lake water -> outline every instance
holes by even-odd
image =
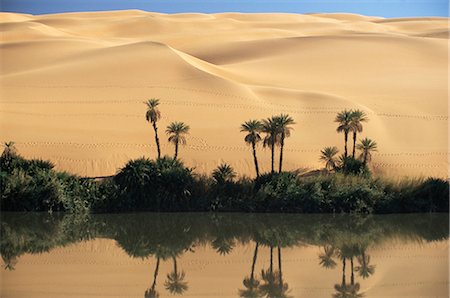
[[[65,215],[3,213],[1,217],[1,254],[3,261],[1,272],[1,297],[166,297],[174,295],[190,297],[448,297],[449,287],[448,257],[449,215],[445,214],[392,215],[360,217],[346,215],[192,214],[160,214],[148,213],[117,215],[95,215],[80,217]]]

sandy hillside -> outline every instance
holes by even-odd
[[[375,171],[389,175],[432,176],[448,177],[448,106],[447,102],[448,60],[448,18],[387,19],[344,14],[193,14],[170,15],[137,11],[56,14],[48,15],[0,14],[1,48],[0,142],[13,140],[23,156],[50,159],[61,169],[89,176],[114,174],[129,158],[156,155],[153,132],[146,121],[144,99],[160,98],[163,118],[159,124],[163,153],[173,155],[173,147],[167,143],[164,133],[165,126],[172,121],[184,121],[192,127],[187,146],[180,148],[180,155],[187,165],[196,167],[199,172],[209,171],[223,161],[231,163],[240,174],[254,175],[250,149],[245,145],[238,126],[245,120],[287,112],[297,120],[294,133],[286,142],[285,164],[288,169],[320,167],[319,152],[324,146],[337,145],[343,152],[343,136],[335,133],[334,114],[345,108],[362,108],[370,117],[361,137],[367,136],[377,141],[380,148],[373,161]],[[258,150],[263,170],[269,170],[270,152]]]

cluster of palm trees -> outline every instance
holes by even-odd
[[[275,147],[280,147],[279,164],[278,171],[282,172],[283,156],[283,152],[285,139],[289,137],[292,130],[293,130],[292,126],[296,122],[287,114],[281,114],[262,120],[251,120],[247,121],[241,125],[241,131],[246,133],[244,140],[248,145],[252,146],[252,150],[254,163],[257,177],[259,177],[260,173],[256,152],[256,148],[259,143],[262,142],[264,148],[270,148],[271,152],[271,172],[275,173]],[[260,135],[264,133],[264,138]]]
[[[365,167],[371,160],[373,152],[377,151],[377,143],[367,137],[363,139],[357,144],[357,135],[363,131],[363,123],[369,120],[365,113],[362,111],[357,109],[355,110],[345,110],[338,113],[334,121],[338,123],[337,132],[344,134],[344,153],[339,159],[337,156],[339,152],[338,148],[336,146],[330,147],[325,147],[321,152],[320,160],[325,163],[325,167],[328,171],[335,170],[338,166],[339,162],[343,164],[348,157],[355,159],[356,150],[357,148],[360,152],[359,158]],[[351,157],[348,151],[348,137],[351,132],[353,139],[353,147]]]
[[[337,132],[344,134],[344,152],[340,159],[338,157],[339,149],[335,146],[329,147],[325,147],[321,152],[320,160],[325,163],[325,168],[329,171],[336,170],[339,163],[343,163],[349,156],[355,160],[356,150],[360,151],[358,158],[365,166],[371,161],[373,152],[377,151],[377,143],[367,137],[360,140],[357,145],[357,135],[363,131],[363,124],[369,120],[363,111],[357,109],[355,110],[345,110],[338,113],[334,121],[338,123]],[[266,148],[270,149],[271,155],[271,173],[275,173],[275,149],[279,146],[279,157],[278,172],[282,172],[285,139],[289,137],[293,129],[292,125],[296,124],[293,118],[286,113],[260,120],[251,119],[241,124],[240,131],[246,133],[244,139],[245,143],[251,146],[254,164],[257,178],[261,172],[258,162],[257,153],[257,148],[260,143]],[[168,136],[168,141],[174,145],[175,150],[174,155],[174,159],[178,158],[179,145],[186,145],[186,135],[189,134],[190,127],[183,122],[172,122],[167,126],[165,131]],[[159,99],[153,98],[144,103],[147,105],[146,120],[151,123],[155,134],[155,140],[157,151],[157,159],[161,158],[161,151],[157,124],[161,117],[161,113],[158,108],[160,103]],[[227,179],[233,179],[236,175],[230,166],[226,164],[221,164],[212,174],[218,177],[221,176]],[[353,145],[351,155],[349,154],[348,143],[350,133],[352,136]]]
[[[190,127],[183,122],[172,122],[167,126],[165,131],[168,136],[168,141],[173,144],[175,148],[174,159],[177,159],[178,155],[179,145],[186,145],[186,135],[189,134]],[[158,132],[157,122],[161,119],[161,113],[158,108],[159,104],[160,104],[159,99],[153,98],[144,103],[147,105],[146,120],[151,123],[155,134],[155,141],[157,149],[157,158],[160,159],[161,157],[161,151],[159,139]]]

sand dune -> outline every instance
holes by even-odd
[[[371,117],[361,136],[376,139],[380,151],[374,156],[373,167],[377,173],[388,175],[429,176],[448,177],[448,18],[432,18],[387,19],[348,14],[243,14],[235,13],[170,15],[132,10],[128,11],[73,13],[35,16],[9,13],[0,13],[1,59],[0,141],[15,141],[20,152],[28,157],[38,157],[54,161],[58,168],[89,176],[114,174],[128,159],[145,155],[153,158],[156,154],[151,127],[145,120],[145,99],[160,98],[163,117],[160,123],[163,153],[172,155],[173,149],[163,134],[165,126],[173,120],[188,122],[192,129],[187,146],[180,149],[181,158],[200,172],[209,172],[222,161],[230,162],[240,174],[253,175],[251,151],[244,143],[238,126],[245,120],[266,117],[283,112],[291,114],[298,123],[292,136],[286,143],[286,169],[321,167],[318,159],[320,148],[336,144],[343,151],[343,136],[335,133],[334,115],[343,108],[361,108]],[[263,169],[268,171],[270,155],[268,151],[258,150]]]

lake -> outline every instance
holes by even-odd
[[[166,297],[176,295],[191,297],[448,297],[449,287],[448,259],[449,255],[449,214],[376,215],[372,216],[333,215],[184,213],[160,214],[152,213],[93,215],[79,216],[59,214],[15,213],[1,213],[1,254],[3,261],[1,271],[1,297]]]

